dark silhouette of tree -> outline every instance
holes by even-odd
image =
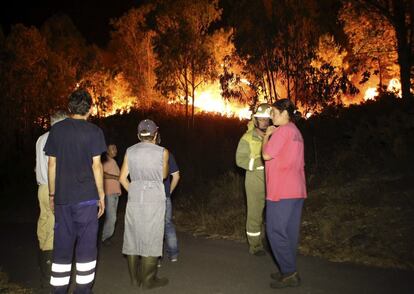
[[[2,47],[4,46],[5,38],[2,26],[0,24],[0,46]]]
[[[410,91],[411,85],[410,78],[414,63],[413,59],[414,27],[414,4],[412,0],[352,0],[352,2],[356,4],[358,8],[365,11],[369,15],[377,14],[385,18],[394,29],[397,41],[396,48],[398,54],[398,58],[397,60],[400,67],[400,76],[402,91],[402,95],[403,99],[407,99],[411,96]]]
[[[94,112],[98,118],[104,116],[104,113],[108,111],[112,105],[111,94],[111,89],[110,84],[113,77],[111,73],[107,70],[94,70],[85,75],[78,85],[81,88],[87,89],[90,93],[94,100],[95,111]]]
[[[384,81],[393,78],[398,70],[397,60],[398,56],[396,48],[396,38],[395,31],[386,18],[378,14],[368,14],[365,9],[359,9],[354,3],[345,3],[339,14],[339,18],[343,25],[344,31],[347,36],[350,46],[350,52],[352,52],[349,59],[355,72],[358,71],[364,71],[362,83],[367,82],[372,74],[378,75],[379,80],[378,91],[383,91],[385,87]]]
[[[252,82],[256,89],[262,89],[265,98],[270,102],[282,96],[289,98],[296,102],[306,103],[307,95],[307,83],[309,76],[315,73],[310,65],[314,58],[320,36],[330,31],[338,32],[338,27],[328,28],[336,19],[336,14],[338,6],[323,0],[300,1],[292,0],[274,1],[270,0],[258,1],[249,1],[245,0],[239,1],[226,0],[226,7],[231,7],[232,11],[229,17],[229,24],[235,28],[234,39],[238,54],[246,61],[246,70],[256,77]],[[325,7],[334,7],[333,14],[326,15]]]
[[[56,100],[48,95],[54,85],[48,79],[49,75],[48,70],[48,48],[45,40],[36,28],[19,24],[12,26],[10,34],[6,38],[2,52],[2,57],[0,63],[0,85],[2,96],[0,103],[0,114],[2,118],[1,130],[4,137],[20,151],[29,139],[19,135],[22,132],[26,137],[30,137],[33,126],[37,119],[46,118],[50,111],[56,104]]]
[[[254,78],[250,82],[258,89],[263,89],[264,95],[270,101],[278,96],[275,85],[275,79],[278,73],[278,66],[275,55],[273,50],[275,46],[274,42],[277,30],[277,25],[272,16],[273,9],[271,1],[267,3],[259,1],[249,1],[245,0],[239,1],[234,1],[228,0],[227,7],[232,10],[229,13],[229,23],[234,29],[234,42],[238,53],[242,59],[246,60],[246,70],[251,73]]]
[[[303,81],[302,95],[297,98],[304,107],[305,112],[312,111],[318,111],[330,105],[341,105],[344,94],[351,96],[359,92],[357,88],[352,83],[349,78],[349,65],[347,61],[347,51],[338,44],[336,42],[333,36],[328,33],[320,37],[318,46],[311,63],[303,70],[306,74]]]
[[[75,73],[75,79],[80,79],[84,73],[88,70],[89,64],[89,60],[86,59],[88,50],[86,42],[80,32],[78,31],[70,17],[64,14],[57,14],[46,20],[42,25],[40,31],[42,35],[46,40],[48,46],[53,53],[62,57],[68,65],[71,71]]]

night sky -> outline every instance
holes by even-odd
[[[7,33],[10,29],[11,24],[22,23],[26,25],[34,25],[38,27],[47,19],[53,15],[59,13],[68,14],[76,26],[88,42],[104,46],[109,39],[109,34],[110,28],[109,22],[111,18],[119,17],[132,7],[138,6],[145,1],[139,0],[82,0],[62,1],[56,0],[24,1],[16,0],[12,4],[2,1],[0,12],[0,18],[3,31]]]

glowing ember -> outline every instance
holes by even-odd
[[[314,113],[310,111],[308,112],[307,112],[305,116],[307,120],[309,118],[310,118],[313,114]]]

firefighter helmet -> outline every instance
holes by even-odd
[[[253,116],[257,118],[271,118],[271,108],[272,108],[270,104],[267,103],[263,103],[259,105],[258,106],[254,115]]]

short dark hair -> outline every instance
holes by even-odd
[[[103,152],[101,155],[101,163],[104,163],[108,161],[108,156],[107,152]]]
[[[68,108],[71,114],[74,114],[83,115],[87,114],[92,104],[92,98],[88,91],[84,89],[79,89],[70,94],[68,104]]]

